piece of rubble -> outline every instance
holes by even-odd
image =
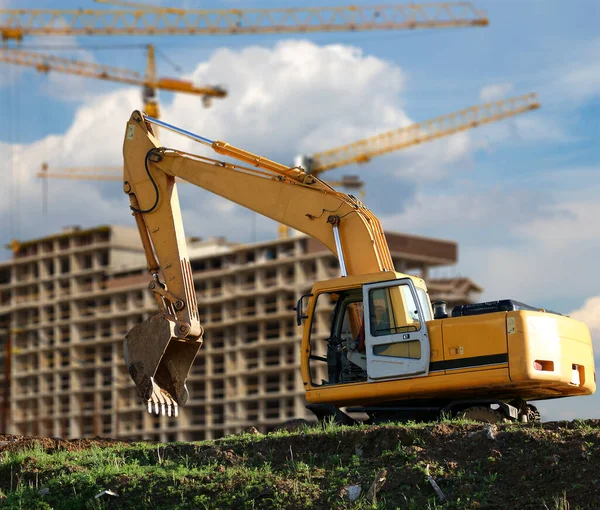
[[[95,496],[95,499],[108,496],[113,497],[118,497],[118,494],[109,489],[108,489],[106,490],[105,490]]]
[[[368,501],[374,505],[377,503],[377,492],[382,488],[386,481],[386,477],[387,473],[386,469],[382,469],[378,471],[376,476],[367,493],[366,497],[367,501]]]
[[[256,427],[252,426],[242,430],[238,435],[250,434],[251,435],[262,435],[262,434]]]
[[[486,424],[484,427],[484,431],[486,432],[487,436],[487,438],[491,440],[495,440],[496,438],[496,434],[498,429],[496,425],[492,424]]]
[[[446,500],[446,496],[430,474],[429,471],[429,464],[427,464],[426,469],[426,476],[429,482],[433,488],[441,502],[443,502]]]
[[[483,428],[475,431],[469,432],[467,437],[471,438],[480,435],[485,435],[487,439],[492,440],[496,440],[496,436],[498,429],[496,425],[492,424],[485,424]]]
[[[347,495],[349,500],[352,502],[356,501],[360,496],[362,490],[361,486],[357,485],[351,485],[346,487]]]

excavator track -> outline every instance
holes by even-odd
[[[530,404],[528,404],[525,416],[526,416],[526,422],[531,423],[540,423],[541,421],[541,415],[537,408],[534,406]]]

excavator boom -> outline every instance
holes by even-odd
[[[168,414],[186,401],[188,396],[184,381],[203,340],[175,181],[178,177],[319,240],[339,257],[342,274],[349,275],[393,271],[393,262],[379,220],[356,198],[336,191],[318,178],[308,175],[300,168],[291,168],[219,141],[211,141],[134,111],[128,123],[124,143],[124,190],[128,195],[145,251],[148,268],[154,278],[149,287],[154,294],[160,311],[159,315],[133,328],[126,337],[124,352],[129,371],[149,409]],[[153,134],[151,124],[159,125],[209,146],[216,152],[254,166],[240,166],[162,147]]]

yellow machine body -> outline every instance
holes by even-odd
[[[204,339],[180,210],[175,179],[182,179],[317,239],[338,257],[342,277],[314,283],[311,294],[300,299],[296,311],[298,325],[303,324],[301,367],[308,406],[321,420],[331,415],[345,424],[354,420],[338,408],[358,406],[374,421],[422,416],[427,420],[447,411],[456,414],[475,409],[473,416],[486,416],[526,421],[539,419],[539,412],[526,401],[589,394],[595,391],[594,362],[590,332],[582,322],[512,301],[467,305],[459,310],[462,316],[450,317],[437,305],[434,313],[424,280],[396,271],[380,220],[356,197],[341,193],[300,167],[289,167],[220,141],[212,141],[135,111],[127,125],[124,143],[124,191],[128,194],[153,281],[148,285],[156,300],[159,314],[133,327],[124,340],[124,355],[128,370],[150,412],[173,415],[188,399],[186,379]],[[162,147],[150,127],[155,124],[202,143],[217,153],[252,166],[242,166]],[[495,415],[496,406],[503,412]]]
[[[334,279],[315,284],[307,309],[302,345],[302,374],[306,392],[306,400],[310,403],[326,403],[341,407],[358,405],[365,406],[386,402],[394,402],[417,399],[456,400],[468,398],[491,398],[501,400],[540,400],[549,398],[593,394],[596,388],[594,360],[590,332],[584,323],[571,318],[543,311],[520,310],[431,320],[426,322],[427,335],[430,345],[429,371],[427,375],[391,378],[379,381],[365,381],[333,384],[326,384],[311,379],[310,356],[320,339],[311,339],[311,324],[315,317],[315,305],[320,294],[360,289],[362,285],[407,277],[400,273],[381,273]],[[412,278],[416,286],[425,286],[419,278]]]

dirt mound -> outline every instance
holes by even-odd
[[[119,444],[127,444],[128,442],[114,440],[101,438],[64,440],[66,439],[55,437],[48,438],[12,435],[0,435],[0,453],[10,451],[15,451],[34,448],[40,448],[48,452],[52,452],[57,450],[76,451],[93,447],[107,447]]]
[[[97,494],[108,489],[115,495],[100,496],[104,508],[374,508],[600,508],[600,420],[521,425],[517,424],[492,425],[446,422],[429,425],[307,428],[293,433],[283,431],[266,435],[248,434],[199,443],[131,443],[99,439],[73,440],[0,436],[0,498],[8,507],[65,508],[89,507]],[[440,491],[433,488],[432,479]]]

